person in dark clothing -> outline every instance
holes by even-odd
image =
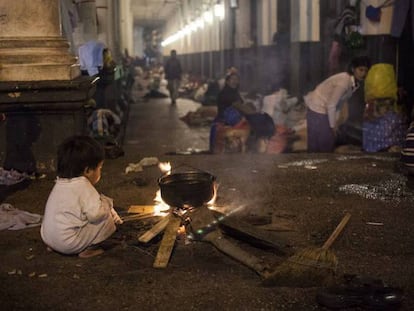
[[[165,77],[168,82],[168,83],[167,87],[170,94],[171,102],[174,105],[178,96],[178,90],[180,85],[182,70],[180,62],[177,57],[177,53],[176,50],[171,50],[170,54],[170,58],[166,62],[164,67]]]
[[[239,92],[239,77],[235,72],[226,76],[224,88],[220,91],[217,97],[217,106],[218,110],[217,117],[218,120],[222,120],[224,117],[224,112],[228,107],[233,106],[239,106],[243,101]]]
[[[275,126],[271,117],[265,113],[258,113],[253,106],[244,103],[239,91],[239,77],[237,73],[231,72],[226,76],[225,85],[218,95],[217,100],[217,106],[218,110],[216,118],[210,130],[210,151],[213,153],[226,151],[226,140],[232,140],[236,139],[237,143],[237,150],[245,151],[249,144],[256,145],[257,151],[264,152],[260,146],[267,143],[267,141],[274,133]]]

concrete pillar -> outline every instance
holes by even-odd
[[[114,17],[113,2],[109,0],[97,0],[96,3],[97,28],[97,35],[98,41],[102,42],[113,52],[115,48],[114,43]]]
[[[251,37],[250,20],[250,0],[239,0],[239,7],[235,10],[236,14],[236,48],[246,48],[252,45]]]
[[[98,36],[97,21],[97,17],[96,2],[93,0],[82,0],[78,2],[78,7],[79,17],[81,21],[83,28],[83,37],[86,42],[92,40],[97,40]]]
[[[0,0],[0,81],[32,81],[55,80],[70,80],[80,75],[80,72],[76,57],[69,53],[69,43],[62,37],[59,10],[59,1],[55,0],[22,0],[16,1],[4,0]]]
[[[132,14],[130,0],[124,0],[120,2],[119,12],[120,16],[120,23],[121,49],[123,53],[126,48],[132,57],[133,49],[133,16]]]

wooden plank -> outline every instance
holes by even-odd
[[[134,214],[121,217],[121,218],[124,222],[140,220],[151,218],[162,217],[160,216],[155,215],[152,213],[148,214]]]
[[[176,240],[177,232],[181,224],[181,218],[174,215],[171,215],[170,219],[167,226],[157,254],[153,266],[155,268],[165,268],[168,264],[174,245]]]
[[[132,213],[147,214],[154,213],[154,205],[131,205],[128,210],[128,213]]]
[[[139,241],[145,243],[149,242],[149,241],[157,235],[166,228],[170,219],[170,215],[168,215],[164,217],[158,222],[149,230],[147,231],[138,238]]]

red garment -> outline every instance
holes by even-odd
[[[240,129],[241,130],[245,130],[250,131],[250,127],[249,124],[245,118],[243,118],[240,122],[233,126],[225,125],[225,124],[221,122],[217,122],[216,135],[214,143],[214,152],[217,153],[222,153],[226,152],[226,138],[229,131]]]

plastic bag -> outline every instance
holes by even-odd
[[[365,101],[368,101],[379,98],[391,98],[397,101],[397,84],[393,65],[384,63],[380,63],[372,66],[369,71],[365,80],[365,85],[364,89],[365,93]]]
[[[375,7],[371,5],[368,5],[366,8],[365,14],[368,19],[372,22],[380,22],[381,16],[381,7]]]

